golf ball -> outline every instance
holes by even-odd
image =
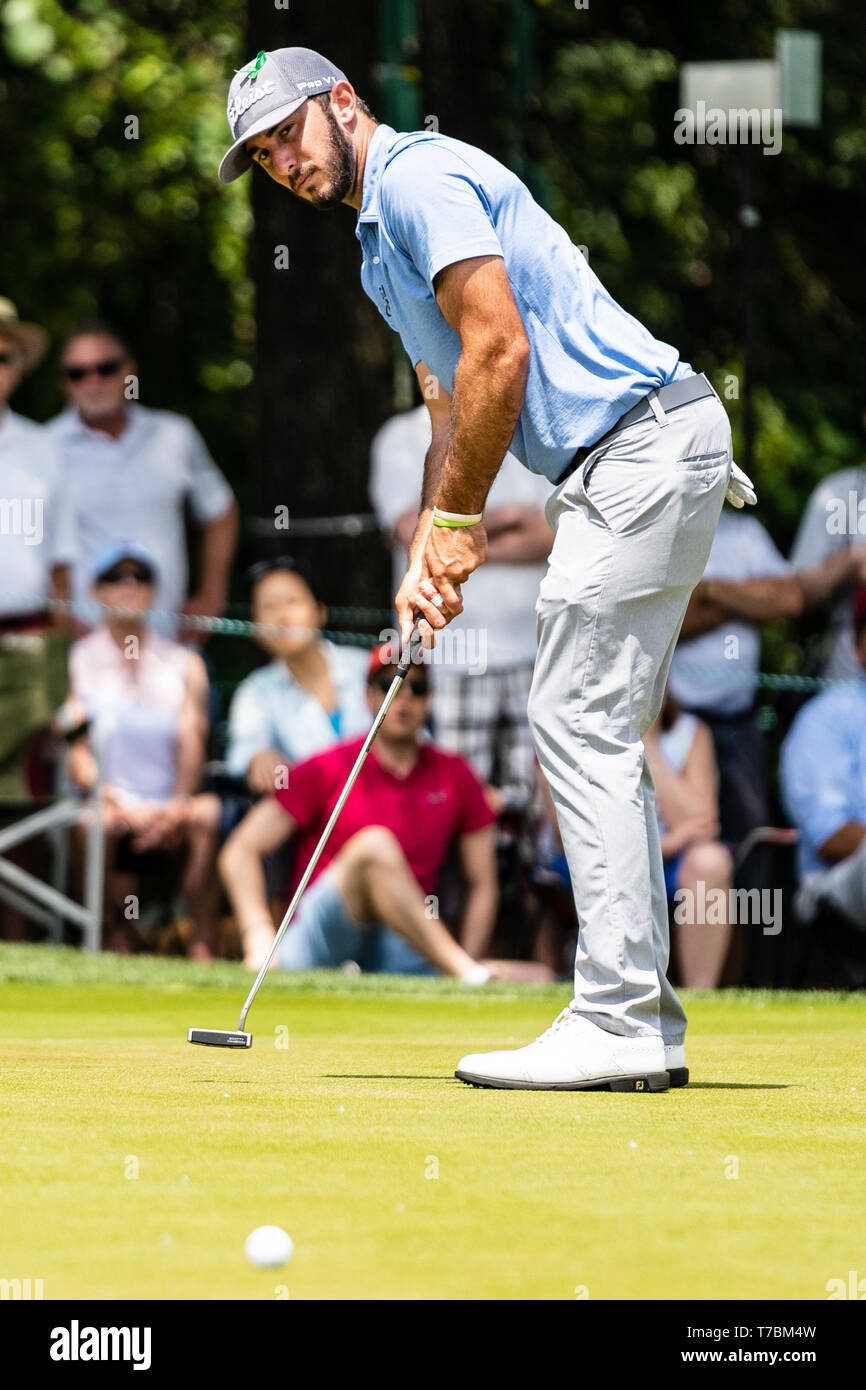
[[[283,1265],[291,1258],[293,1251],[293,1243],[290,1237],[282,1228],[272,1225],[266,1225],[254,1229],[246,1239],[244,1249],[246,1257],[256,1266],[264,1268],[273,1268]]]

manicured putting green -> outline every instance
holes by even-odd
[[[689,996],[691,1087],[663,1094],[479,1092],[455,1081],[452,1070],[463,1052],[523,1043],[545,1028],[568,997],[568,988],[498,986],[471,994],[446,981],[326,975],[268,979],[250,1016],[254,1047],[237,1053],[187,1045],[187,1027],[232,1028],[251,977],[242,968],[0,945],[0,1015],[2,1104],[0,1277],[41,1279],[45,1299],[503,1298],[826,1299],[828,1281],[866,1273],[866,1167],[863,1163],[866,1075],[863,996],[726,993]],[[255,1226],[281,1225],[294,1240],[295,1256],[282,1270],[256,1270],[243,1257],[244,1240]]]

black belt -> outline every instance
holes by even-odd
[[[704,374],[690,376],[653,390],[645,397],[618,419],[614,426],[591,445],[579,448],[570,462],[555,482],[556,487],[583,463],[588,454],[606,440],[623,430],[655,413],[651,402],[655,401],[663,414],[716,393]]]

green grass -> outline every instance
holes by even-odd
[[[862,1162],[866,1068],[862,995],[740,993],[689,996],[691,1087],[663,1095],[476,1091],[453,1079],[455,1062],[466,1051],[525,1043],[543,1029],[568,997],[567,988],[498,986],[470,995],[446,981],[324,975],[269,978],[250,1015],[255,1047],[245,1054],[187,1046],[186,1027],[233,1027],[251,977],[238,966],[85,955],[51,948],[0,946],[3,1144],[0,1148],[0,1277],[42,1278],[45,1298],[364,1298],[572,1298],[582,1285],[592,1298],[826,1299],[827,1280],[866,1274],[866,1168]],[[295,1257],[282,1271],[257,1271],[243,1259],[243,1241],[253,1226],[282,1224],[295,1240]]]

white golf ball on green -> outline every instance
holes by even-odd
[[[282,1228],[272,1225],[266,1225],[254,1229],[246,1239],[244,1247],[245,1255],[251,1263],[262,1268],[275,1268],[287,1263],[293,1252],[293,1243],[290,1237]]]

